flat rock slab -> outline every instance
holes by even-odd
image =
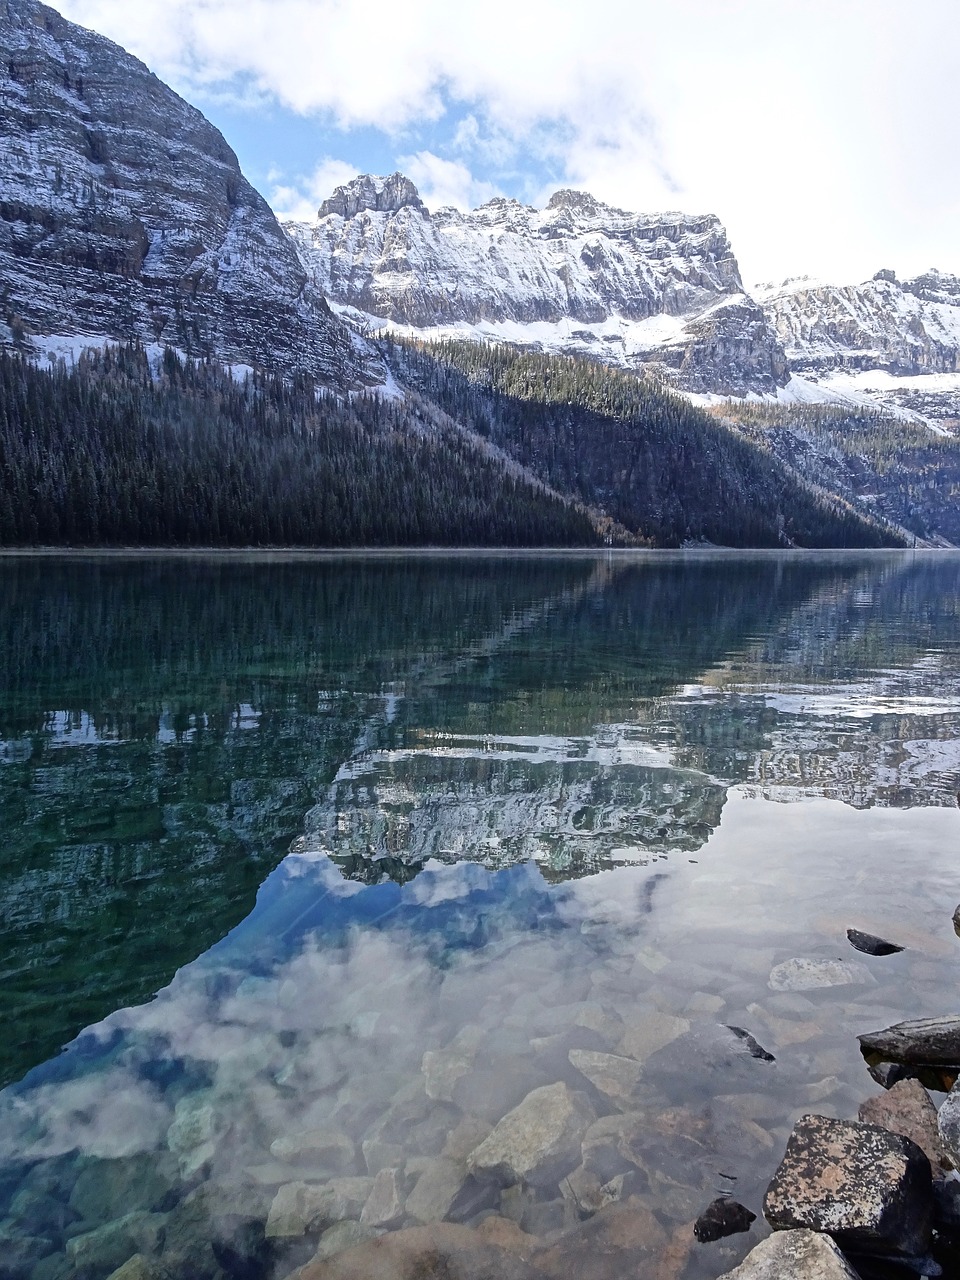
[[[946,1015],[934,1018],[926,1018],[901,1022],[879,1031],[864,1034],[857,1037],[864,1057],[873,1056],[880,1060],[904,1063],[909,1065],[954,1067],[960,1063],[960,1015]]]
[[[887,1092],[868,1099],[859,1107],[859,1119],[863,1122],[880,1126],[910,1139],[925,1152],[935,1172],[946,1164],[938,1127],[937,1109],[926,1089],[916,1079],[906,1079],[894,1083]]]
[[[779,1231],[759,1243],[739,1266],[723,1275],[719,1280],[858,1280],[857,1276],[833,1241],[828,1237],[806,1229]]]
[[[468,1160],[468,1170],[482,1180],[498,1182],[502,1187],[523,1181],[539,1187],[555,1184],[581,1161],[580,1143],[587,1129],[596,1116],[585,1095],[569,1089],[566,1084],[559,1082],[532,1090],[518,1106],[504,1116],[489,1135],[471,1154]]]
[[[612,1054],[572,1048],[568,1054],[569,1061],[597,1090],[615,1104],[627,1104],[635,1092],[643,1069],[638,1062],[630,1058]]]
[[[757,1216],[741,1204],[729,1198],[722,1197],[713,1201],[694,1223],[694,1236],[699,1243],[712,1242],[731,1235],[748,1231]]]
[[[772,990],[785,992],[810,990],[845,985],[858,985],[871,984],[874,980],[868,969],[859,962],[853,961],[799,957],[794,957],[774,966],[770,973],[768,985]]]
[[[898,953],[904,950],[902,946],[885,940],[875,935],[852,928],[847,928],[847,939],[853,947],[862,953],[880,957]]]
[[[774,1229],[805,1228],[831,1235],[847,1252],[907,1257],[923,1255],[929,1251],[932,1207],[932,1182],[930,1164],[922,1150],[909,1139],[877,1126],[810,1115],[800,1118],[793,1130],[783,1159],[766,1193],[763,1212]]]

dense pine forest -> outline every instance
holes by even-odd
[[[857,501],[861,506],[925,539],[943,538],[960,545],[960,439],[938,434],[922,423],[903,420],[877,410],[846,408],[835,404],[782,406],[729,403],[716,411],[803,475]]]
[[[601,537],[589,515],[536,483],[415,401],[393,401],[369,394],[342,400],[322,395],[310,380],[284,381],[255,376],[239,384],[218,365],[182,361],[168,349],[159,367],[152,369],[142,350],[130,347],[85,354],[74,368],[40,369],[16,356],[0,353],[0,545],[347,546],[444,545],[597,545]]]
[[[217,363],[182,360],[169,348],[157,364],[135,345],[86,353],[75,365],[41,368],[15,355],[0,353],[0,545],[157,546],[594,546],[608,544],[675,546],[694,541],[736,546],[888,546],[902,543],[884,524],[858,514],[843,498],[816,488],[743,433],[635,376],[585,360],[463,342],[424,345],[387,341],[385,351],[405,392],[392,398],[372,392],[338,399],[309,381],[252,375],[239,381]]]
[[[705,412],[635,376],[589,360],[458,341],[434,343],[394,342],[388,344],[397,371],[453,418],[489,440],[558,491],[568,493],[660,546],[702,541],[735,546],[877,547],[902,545],[901,538],[880,523],[857,513],[843,498],[812,488],[763,448]]]

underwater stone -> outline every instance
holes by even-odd
[[[770,973],[768,985],[773,991],[792,992],[844,985],[860,985],[874,982],[869,970],[859,962],[801,957],[794,957],[774,966]]]
[[[598,1091],[616,1105],[628,1103],[639,1082],[642,1070],[641,1065],[631,1058],[587,1050],[573,1049],[568,1054],[569,1061]]]
[[[360,1214],[360,1220],[363,1225],[374,1227],[389,1227],[397,1224],[402,1220],[404,1209],[401,1181],[399,1171],[395,1169],[383,1169],[375,1177],[368,1197]]]
[[[407,1198],[405,1207],[407,1214],[422,1223],[444,1220],[454,1204],[467,1178],[467,1171],[463,1163],[442,1156],[429,1162],[420,1174],[414,1187]]]
[[[523,1181],[539,1186],[555,1185],[563,1175],[580,1162],[580,1144],[584,1133],[596,1116],[584,1095],[570,1090],[567,1085],[559,1082],[532,1090],[517,1107],[508,1112],[470,1156],[467,1167],[480,1178],[498,1182],[504,1186]]]
[[[694,1236],[699,1243],[712,1242],[731,1235],[748,1231],[751,1225],[756,1219],[756,1215],[737,1201],[725,1197],[721,1197],[714,1200],[699,1217],[694,1226]]]

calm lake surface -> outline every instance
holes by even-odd
[[[849,1116],[875,1091],[854,1037],[905,1017],[956,1011],[960,948],[950,920],[960,895],[960,553],[610,555],[0,558],[0,1011],[0,1274],[20,1280],[103,1280],[135,1254],[161,1259],[183,1277],[284,1277],[315,1253],[417,1221],[478,1222],[495,1211],[548,1240],[611,1199],[635,1196],[653,1212],[674,1261],[657,1275],[703,1280],[729,1270],[765,1232],[760,1202],[798,1114]],[[479,1150],[504,1115],[544,1086],[576,1101],[576,1137],[520,1180],[491,1176]],[[693,1219],[719,1193],[733,1194],[759,1216],[750,1233],[684,1250]],[[850,925],[892,938],[904,953],[875,959],[848,946]]]

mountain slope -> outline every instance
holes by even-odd
[[[331,385],[358,386],[378,379],[376,360],[334,317],[310,283],[270,209],[242,175],[233,152],[213,125],[117,45],[67,21],[37,0],[0,0],[0,343],[55,350],[114,340],[169,343],[185,352],[282,372],[303,370]]]
[[[553,488],[571,496],[657,546],[703,541],[732,546],[902,546],[899,535],[866,515],[858,515],[846,501],[814,489],[772,455],[675,394],[664,393],[630,373],[609,369],[595,361],[458,341],[429,345],[407,342],[391,342],[391,364],[398,376],[468,429],[491,442]]]
[[[356,311],[378,328],[383,323],[424,336],[489,337],[550,350],[591,355],[628,368],[660,363],[677,384],[692,390],[773,392],[788,376],[782,348],[759,306],[746,294],[726,232],[715,216],[641,215],[612,208],[581,192],[558,190],[542,212],[500,197],[465,215],[449,207],[430,214],[410,180],[395,173],[386,179],[365,175],[337,189],[320,208],[316,222],[284,224],[316,286],[337,305]]]

